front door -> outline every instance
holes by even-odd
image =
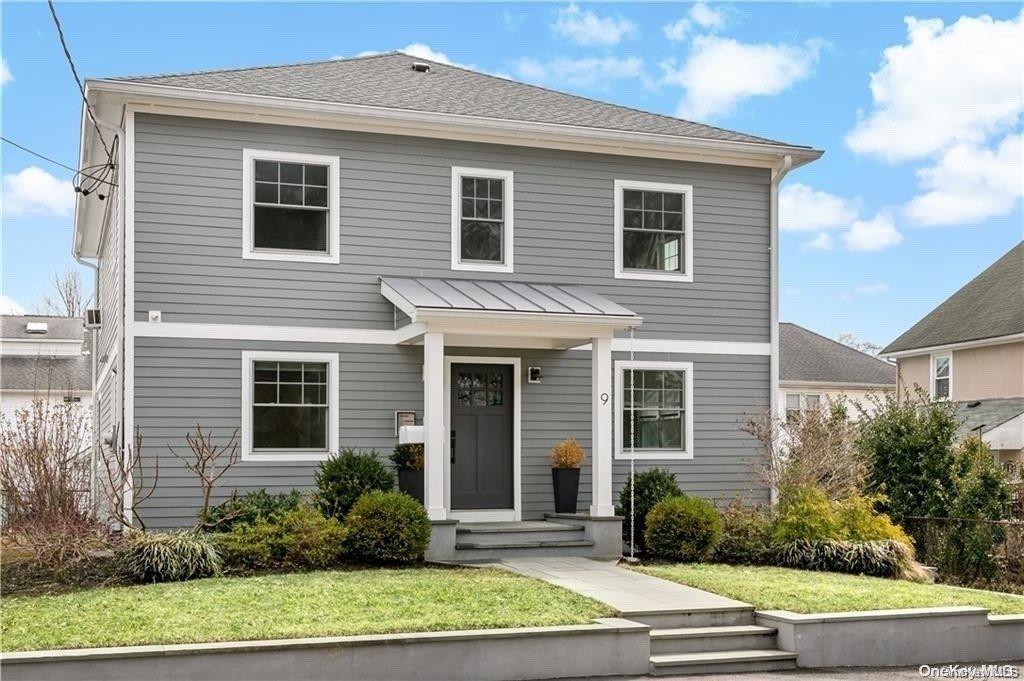
[[[453,364],[451,380],[451,503],[454,510],[512,509],[514,505],[513,496],[513,408],[513,367],[509,365],[485,364]]]

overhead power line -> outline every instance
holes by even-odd
[[[117,185],[110,181],[86,172],[92,168],[106,168],[108,164],[100,164],[80,170],[37,152],[6,137],[0,135],[0,140],[9,144],[23,151],[55,165],[74,172],[76,176],[80,175],[91,179],[99,183],[104,183],[113,187]]]

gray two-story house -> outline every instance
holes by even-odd
[[[96,389],[98,428],[108,439],[139,431],[144,439],[143,466],[160,459],[158,490],[134,510],[151,528],[190,525],[200,500],[196,483],[167,451],[199,424],[223,441],[238,428],[242,461],[222,480],[223,492],[309,487],[318,462],[346,446],[388,453],[398,441],[400,420],[418,425],[402,431],[425,444],[425,508],[437,525],[543,519],[554,507],[548,451],[556,441],[575,436],[588,450],[581,477],[579,522],[611,517],[629,468],[668,467],[686,492],[717,499],[768,497],[758,477],[757,444],[740,429],[749,415],[770,408],[778,387],[778,183],[788,171],[821,155],[820,151],[547,90],[398,53],[286,66],[88,81],[88,100],[99,125],[83,117],[82,167],[107,160],[98,132],[116,143],[117,189],[105,200],[83,195],[77,205],[74,253],[98,264],[101,328]]]

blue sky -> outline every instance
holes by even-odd
[[[411,51],[579,94],[824,149],[825,158],[788,176],[784,187],[782,250],[782,318],[831,336],[850,331],[865,340],[885,344],[1021,239],[1022,19],[1019,4],[838,3],[466,4],[190,4],[58,3],[58,8],[79,72],[88,77],[159,73],[306,61],[411,47]],[[79,99],[44,3],[2,4],[2,129],[5,136],[72,166],[77,158]],[[71,266],[69,172],[3,144],[3,295],[28,309],[47,291],[52,274]]]

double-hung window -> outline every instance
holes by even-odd
[[[634,459],[692,459],[693,420],[692,415],[693,387],[693,363],[678,362],[617,361],[615,365],[618,405],[616,412],[616,458],[627,459],[633,454]]]
[[[936,399],[951,399],[951,380],[952,366],[951,355],[937,355],[932,357],[932,396]]]
[[[614,184],[615,266],[615,277],[625,279],[692,281],[692,186],[684,185],[616,180]]]
[[[512,171],[457,167],[452,167],[452,242],[451,265],[453,270],[506,272],[513,272],[513,221],[514,193]]]
[[[339,159],[336,157],[245,149],[243,153],[243,258],[255,259],[339,263],[339,230],[338,187]]]
[[[786,393],[786,420],[791,423],[799,420],[800,416],[806,412],[821,407],[821,395],[813,393]]]
[[[242,352],[243,372],[242,439],[243,459],[261,461],[304,461],[323,460],[338,448],[338,356],[332,353]]]

